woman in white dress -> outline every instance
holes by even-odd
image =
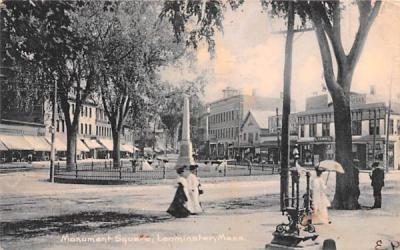
[[[198,167],[198,165],[191,165],[189,169],[190,169],[190,172],[187,177],[188,187],[190,199],[192,204],[191,209],[192,207],[191,213],[194,214],[198,214],[203,212],[203,210],[200,204],[199,198],[199,194],[200,182],[198,178],[195,174],[196,170]]]
[[[147,160],[143,160],[142,163],[142,169],[140,170],[147,171],[151,171],[155,169],[149,164]]]
[[[327,189],[321,176],[324,170],[317,167],[315,170],[316,170],[316,176],[313,181],[312,188],[312,197],[313,213],[312,220],[314,224],[326,224],[331,223],[329,219],[328,213],[328,209],[331,205],[331,204],[326,194],[326,189]]]

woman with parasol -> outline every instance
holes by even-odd
[[[325,170],[323,168],[317,167],[315,168],[316,174],[316,176],[313,181],[312,186],[312,197],[313,211],[312,220],[314,224],[326,224],[331,223],[329,219],[328,212],[328,208],[331,204],[326,194],[326,186],[322,178],[322,174]]]

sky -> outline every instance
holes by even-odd
[[[285,35],[275,33],[285,28],[285,22],[279,19],[273,19],[262,9],[258,0],[247,0],[241,8],[235,11],[227,10],[225,14],[224,24],[224,32],[217,35],[216,40],[216,50],[215,59],[210,59],[205,43],[196,51],[197,60],[194,64],[194,69],[185,66],[165,68],[162,72],[163,79],[178,83],[182,80],[189,80],[201,75],[208,79],[204,99],[207,103],[222,98],[222,89],[228,86],[240,89],[246,94],[252,94],[253,91],[262,96],[279,97],[283,87],[283,74]],[[369,35],[353,78],[352,91],[367,93],[373,84],[376,88],[378,94],[388,97],[390,91],[395,97],[400,91],[399,85],[400,65],[400,2],[386,0],[370,31]],[[296,110],[304,110],[305,97],[311,96],[316,92],[320,93],[324,84],[323,73],[318,45],[314,31],[298,33],[294,36],[292,83],[292,98],[296,103]],[[358,25],[358,11],[355,5],[347,4],[342,18],[342,38],[346,51],[350,50]],[[392,79],[392,91],[388,90]]]

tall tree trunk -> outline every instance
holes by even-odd
[[[75,167],[74,166],[76,163],[76,154],[77,132],[77,126],[73,125],[75,124],[73,122],[71,126],[68,126],[67,124],[67,160],[66,167],[67,165],[67,170],[70,170]]]
[[[113,141],[113,167],[115,168],[119,168],[120,166],[120,159],[121,161],[120,152],[120,137],[121,131],[114,131],[113,129],[112,133]]]
[[[332,205],[334,209],[358,209],[359,206],[357,194],[360,188],[355,184],[352,157],[352,142],[351,123],[350,100],[350,96],[349,92],[341,91],[341,93],[336,93],[332,94],[334,109],[335,137],[336,146],[335,149],[336,159],[343,167],[345,172],[344,174],[336,173],[336,188],[334,198]]]

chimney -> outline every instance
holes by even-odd
[[[376,93],[375,85],[371,85],[370,88],[370,95],[375,95]]]

